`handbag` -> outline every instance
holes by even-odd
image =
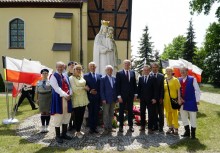
[[[181,105],[179,105],[178,100],[178,98],[171,98],[170,93],[169,85],[167,79],[166,79],[168,90],[169,95],[172,108],[175,109],[180,109]]]

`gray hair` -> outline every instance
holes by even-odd
[[[65,64],[65,63],[61,61],[57,61],[59,62],[56,62],[56,66],[60,65],[64,66]]]
[[[183,69],[187,71],[188,73],[188,68],[184,66],[181,66],[180,69],[181,71]]]
[[[106,65],[105,70],[108,70],[106,69],[111,68],[113,71],[113,67],[110,65]]]
[[[91,62],[87,65],[91,66],[89,65],[95,65],[96,66],[95,62],[91,61],[93,62]]]

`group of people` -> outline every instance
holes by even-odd
[[[181,116],[185,129],[185,133],[181,136],[195,138],[196,124],[196,113],[198,110],[197,105],[199,102],[200,89],[195,78],[187,74],[188,69],[184,67],[180,69],[181,77],[176,79],[173,75],[173,70],[170,66],[166,68],[166,77],[162,74],[158,72],[159,68],[158,63],[153,63],[150,65],[145,65],[143,68],[142,75],[137,82],[135,72],[130,68],[131,64],[130,60],[123,60],[123,69],[117,72],[115,77],[113,74],[114,68],[110,65],[106,65],[105,70],[105,74],[96,73],[96,65],[93,61],[88,64],[89,73],[82,74],[83,66],[75,62],[68,62],[68,71],[65,71],[65,64],[62,62],[56,62],[56,71],[48,78],[48,70],[44,68],[41,72],[43,80],[39,81],[36,87],[36,100],[39,105],[41,116],[42,127],[41,132],[48,132],[48,127],[50,120],[50,115],[53,119],[53,126],[55,127],[56,137],[56,141],[59,143],[63,143],[63,139],[71,140],[71,137],[67,135],[68,125],[70,130],[73,126],[76,130],[75,137],[82,138],[84,134],[81,130],[81,128],[86,107],[88,108],[88,124],[90,129],[89,134],[100,133],[97,129],[98,123],[100,104],[103,108],[103,116],[104,130],[103,134],[106,134],[117,131],[112,126],[112,121],[114,114],[115,103],[119,103],[119,132],[124,132],[124,113],[127,109],[129,131],[134,133],[133,122],[133,109],[134,101],[140,101],[140,110],[141,122],[140,131],[145,131],[146,127],[146,108],[148,112],[148,123],[147,125],[148,133],[151,134],[155,131],[163,132],[164,124],[164,109],[168,127],[167,134],[173,134],[178,135],[178,112],[180,111]],[[170,100],[172,98],[177,98],[179,105],[181,105],[180,109],[173,109]],[[188,117],[191,120],[189,125]],[[60,128],[62,125],[62,133]]]

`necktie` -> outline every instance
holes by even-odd
[[[42,86],[45,90],[46,88],[46,81],[44,80],[42,84]]]
[[[110,82],[112,89],[113,87],[113,82],[112,77],[109,77]]]
[[[96,81],[95,73],[92,73],[92,76],[95,81]]]
[[[126,76],[129,82],[129,75],[127,70],[126,72]]]
[[[147,76],[145,76],[145,82],[147,85],[148,78],[147,80]]]
[[[154,72],[154,77],[157,78],[156,72],[155,74]]]

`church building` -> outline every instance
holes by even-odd
[[[55,70],[55,63],[58,61],[62,61],[66,63],[71,60],[81,63],[85,68],[86,73],[88,63],[93,60],[93,51],[94,39],[100,28],[101,24],[101,20],[106,20],[111,22],[108,24],[114,28],[114,39],[116,43],[118,52],[118,60],[119,68],[123,67],[121,62],[125,59],[130,59],[131,47],[131,27],[132,5],[132,0],[0,0],[0,55],[20,59],[24,58],[39,61],[43,64]],[[1,71],[0,72],[2,75],[2,62],[0,62]]]

